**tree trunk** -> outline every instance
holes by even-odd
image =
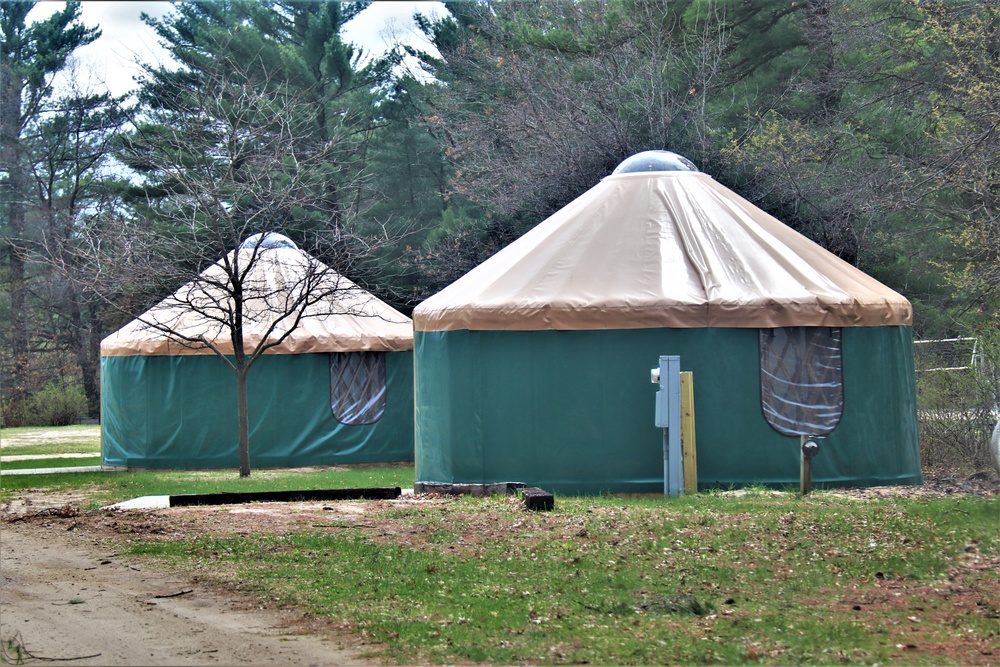
[[[5,387],[6,398],[17,400],[24,397],[29,349],[28,320],[25,307],[25,264],[22,249],[17,245],[23,240],[25,225],[25,201],[30,192],[22,162],[22,148],[20,144],[21,102],[21,92],[25,83],[8,63],[1,63],[0,68],[0,85],[0,168],[7,172],[6,186],[2,192],[7,220],[6,237],[4,241],[8,272],[7,279],[10,296],[10,319],[8,323],[10,335],[10,369],[13,375],[13,387]]]
[[[233,258],[229,278],[233,303],[233,316],[230,333],[234,352],[234,368],[237,386],[237,409],[239,446],[240,478],[250,477],[248,398],[247,379],[249,367],[244,346],[243,323],[244,298],[240,258],[240,252],[235,252]]]
[[[13,385],[7,388],[6,398],[16,403],[28,395],[28,374],[30,343],[26,312],[25,285],[25,265],[21,251],[13,240],[7,240],[8,276],[10,299],[10,319],[8,324],[10,333],[10,369],[13,376]],[[12,236],[20,234],[20,230],[15,227],[15,218],[19,218],[18,225],[23,228],[23,209],[13,204],[8,210],[10,218]],[[14,211],[19,209],[20,217]]]
[[[70,286],[68,293],[72,331],[70,344],[81,371],[83,386],[87,398],[89,418],[99,417],[100,411],[99,354],[99,345],[94,346],[93,341],[99,337],[96,328],[96,318],[90,317],[88,325],[84,326],[84,318],[81,311],[79,294],[75,288]]]
[[[841,101],[841,83],[838,79],[835,58],[833,22],[830,0],[809,0],[806,5],[807,12],[806,29],[810,59],[815,63],[817,74],[814,83],[818,106],[817,113],[822,120],[830,121]]]
[[[249,447],[248,399],[247,382],[247,369],[242,367],[237,369],[236,375],[237,383],[239,446],[240,478],[250,477],[251,472],[250,468]]]

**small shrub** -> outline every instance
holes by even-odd
[[[21,427],[26,425],[27,400],[12,400],[14,399],[0,402],[0,427],[7,428]]]
[[[995,336],[984,335],[976,339],[975,357],[962,360],[963,367],[921,369],[918,362],[917,387],[919,430],[922,460],[925,466],[981,470],[990,469],[989,438],[998,417],[997,409],[1000,398],[1000,379],[997,374],[1000,343]]]
[[[77,423],[87,412],[87,398],[82,388],[77,385],[72,385],[62,381],[54,381],[37,391],[28,399],[25,411],[24,424],[30,426],[63,426]]]

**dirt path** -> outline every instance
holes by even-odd
[[[0,638],[4,642],[0,662],[16,662],[16,649],[9,645],[10,639],[39,659],[69,660],[81,665],[372,665],[341,645],[335,637],[308,627],[308,635],[300,632],[296,619],[271,609],[250,609],[247,601],[193,582],[183,574],[151,570],[108,551],[90,536],[66,530],[64,525],[47,526],[34,522],[0,523]]]

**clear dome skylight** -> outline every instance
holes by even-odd
[[[243,241],[239,246],[239,250],[252,250],[259,247],[261,249],[274,249],[281,248],[298,249],[298,246],[289,238],[281,234],[274,232],[265,232],[252,235]]]
[[[611,174],[614,175],[626,173],[676,171],[699,171],[695,164],[686,158],[676,153],[663,150],[651,150],[635,154],[621,162]]]

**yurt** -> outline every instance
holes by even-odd
[[[661,355],[679,355],[681,370],[693,373],[698,488],[725,488],[751,484],[798,485],[801,436],[817,437],[822,447],[812,463],[812,480],[816,486],[859,486],[921,483],[910,306],[906,299],[746,201],[677,154],[653,150],[630,157],[594,187],[415,309],[415,453],[418,483],[426,485],[519,482],[564,494],[664,492],[663,431],[654,424],[655,391],[649,375]]]
[[[236,381],[234,371],[213,349],[232,358],[234,349],[229,329],[219,323],[233,303],[227,292],[216,287],[227,283],[223,263],[236,261],[246,268],[243,313],[244,350],[250,355],[263,341],[278,342],[255,360],[247,375],[250,453],[252,468],[291,467],[413,460],[412,324],[410,319],[300,250],[287,237],[272,233],[253,236],[164,301],[102,341],[102,464],[109,467],[160,469],[239,468]],[[322,292],[326,298],[317,300],[302,297]],[[325,281],[318,291],[315,281]]]

